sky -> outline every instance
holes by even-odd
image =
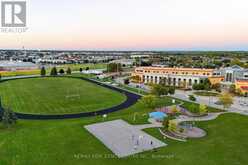
[[[27,49],[51,49],[74,50],[175,50],[248,50],[248,0],[41,0],[27,0],[27,32],[21,34],[0,32],[0,49],[20,49],[24,46]]]

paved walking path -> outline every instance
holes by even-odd
[[[226,113],[228,112],[221,112],[219,113],[207,113],[209,114],[205,116],[193,117],[192,117],[181,115],[177,118],[172,121],[176,121],[178,123],[189,121],[207,121],[216,119],[219,115]]]
[[[183,115],[181,115],[175,119],[172,121],[174,121],[179,124],[179,123],[189,121],[207,121],[216,119],[219,115],[224,114],[229,112],[221,112],[219,113],[208,113],[208,115],[204,116],[195,117],[191,117]],[[154,119],[150,118],[148,120],[151,124],[135,125],[134,127],[141,130],[148,128],[156,128],[163,127],[162,123],[160,122],[156,122]]]

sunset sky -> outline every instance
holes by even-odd
[[[28,49],[55,49],[90,50],[248,50],[248,0],[31,0],[27,1],[28,8],[27,21],[28,32],[22,34],[0,33],[0,48],[22,48],[23,45]]]

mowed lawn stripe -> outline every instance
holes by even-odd
[[[0,83],[0,87],[1,95],[3,98],[3,103],[5,107],[10,107],[17,112],[39,114],[66,114],[84,112],[94,111],[118,105],[125,101],[126,96],[122,94],[86,81],[80,79],[68,78],[48,77],[50,78],[37,78],[27,79],[13,80],[5,82]]]

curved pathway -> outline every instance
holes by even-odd
[[[75,118],[88,117],[106,114],[122,110],[127,108],[135,104],[141,97],[141,96],[131,92],[127,91],[123,89],[111,86],[91,79],[80,77],[66,77],[68,78],[72,78],[81,79],[98,85],[126,95],[127,99],[122,103],[118,105],[113,107],[100,110],[91,112],[87,112],[71,114],[67,114],[51,115],[42,115],[34,114],[16,113],[16,114],[19,119],[41,120],[60,119],[71,119]],[[4,81],[11,81],[17,79],[19,79],[36,78],[41,76],[26,76],[24,77],[19,77],[8,79],[1,80]]]
[[[221,112],[219,113],[208,113],[208,115],[199,117],[192,117],[181,115],[177,118],[172,120],[174,121],[178,124],[182,122],[191,121],[207,121],[216,119],[219,115],[226,113],[227,112]],[[138,128],[136,129],[140,129],[143,130],[141,129],[152,128],[156,128],[163,127],[162,123],[158,122],[151,118],[148,119],[148,120],[151,124],[135,125],[134,127]]]
[[[209,114],[205,116],[193,117],[192,117],[181,115],[177,118],[172,121],[174,121],[178,123],[190,121],[207,121],[216,119],[219,115],[226,113],[227,112],[220,112],[218,113],[207,113]]]

